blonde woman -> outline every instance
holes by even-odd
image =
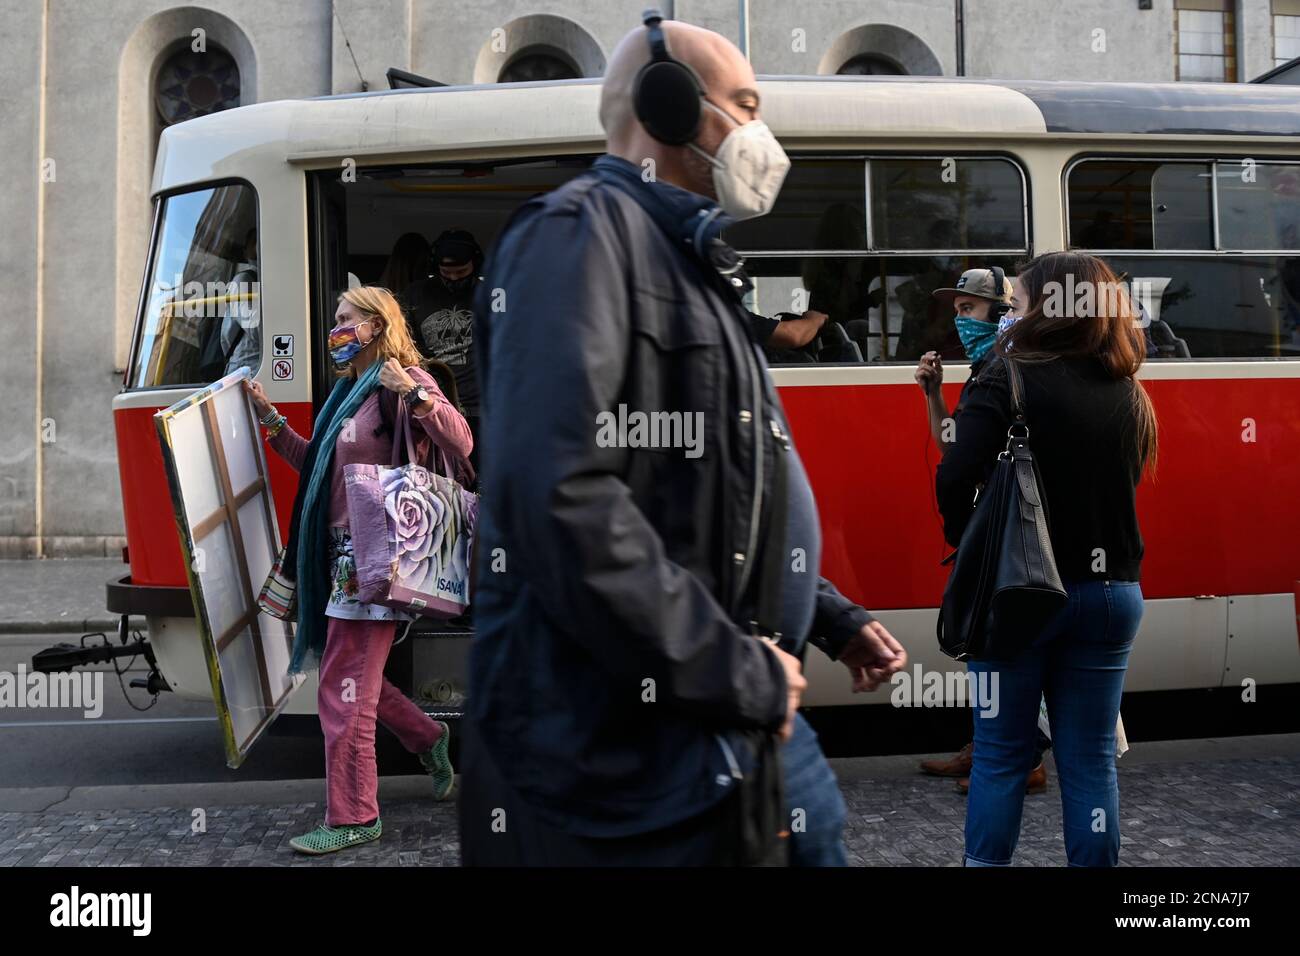
[[[448,755],[448,725],[432,720],[382,675],[402,611],[358,602],[343,470],[348,464],[390,464],[393,446],[395,401],[406,402],[420,438],[419,457],[427,461],[430,440],[458,467],[468,458],[473,442],[465,419],[423,367],[398,303],[387,289],[365,286],[350,289],[341,295],[329,339],[330,356],[342,373],[314,424],[311,441],[297,434],[267,400],[260,383],[247,384],[268,435],[270,447],[301,474],[282,573],[297,580],[297,626],[290,666],[291,673],[319,664],[319,714],[325,742],[327,798],[325,824],[289,842],[296,851],[317,856],[376,840],[382,832],[377,800],[377,774],[374,748],[376,721],[385,725],[419,759],[433,779],[436,799],[444,799],[452,791],[453,771]],[[396,394],[385,401],[385,390]]]

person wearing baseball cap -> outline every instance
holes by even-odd
[[[986,363],[999,331],[999,324],[1010,310],[1011,282],[1002,269],[995,267],[990,269],[978,268],[965,271],[953,287],[933,290],[932,297],[951,306],[959,338],[972,365],[968,382],[974,379]],[[941,390],[943,374],[941,359],[937,351],[930,351],[922,355],[914,377],[925,395],[931,434],[942,453],[953,434],[945,435],[946,424],[951,421]],[[922,761],[920,767],[923,772],[935,776],[958,778],[958,791],[967,792],[972,764],[973,744],[967,744],[961,751],[949,758],[939,758]],[[1027,793],[1041,793],[1047,789],[1047,776],[1043,755],[1051,741],[1040,730],[1036,742],[1036,760],[1026,782]],[[954,419],[961,405],[961,397],[952,413]]]
[[[956,328],[967,355],[972,361],[972,379],[982,365],[996,339],[999,321],[1010,309],[1011,284],[1001,268],[971,269],[963,273],[954,287],[935,289],[932,294],[934,298],[949,305],[953,309]],[[925,395],[931,433],[941,452],[945,447],[944,431],[949,415],[941,390],[943,371],[939,352],[931,350],[922,355],[915,374],[915,379]]]

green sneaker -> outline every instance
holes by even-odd
[[[377,840],[382,835],[382,821],[377,818],[373,825],[346,825],[332,827],[324,823],[308,833],[290,840],[289,844],[295,851],[310,855],[323,855]]]
[[[452,791],[454,783],[454,771],[449,758],[449,743],[450,733],[448,725],[444,722],[438,721],[442,733],[429,751],[419,754],[419,760],[434,782],[436,800],[444,800]]]

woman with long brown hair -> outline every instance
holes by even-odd
[[[1116,726],[1128,657],[1144,609],[1139,576],[1143,547],[1135,509],[1135,490],[1144,471],[1155,466],[1157,428],[1151,401],[1136,376],[1146,354],[1143,331],[1126,290],[1102,260],[1080,253],[1049,253],[1025,263],[1013,285],[1012,310],[995,345],[996,356],[966,388],[953,443],[937,470],[936,488],[947,540],[956,546],[972,514],[972,500],[1006,444],[1012,417],[1005,357],[1013,356],[1022,372],[1026,421],[1047,504],[1051,545],[1069,601],[1015,660],[969,662],[969,672],[995,696],[978,710],[966,825],[965,865],[1009,865],[1018,840],[1026,777],[1032,766],[1040,697],[1045,697],[1061,791],[1065,845],[1070,865],[1105,866],[1117,864],[1120,841],[1116,749]]]
[[[410,620],[403,612],[358,601],[343,469],[349,464],[391,464],[395,433],[396,401],[405,401],[418,436],[417,459],[428,461],[431,441],[457,469],[467,460],[473,442],[463,417],[424,368],[399,305],[388,289],[361,286],[342,293],[329,337],[330,355],[342,374],[317,417],[310,442],[296,433],[268,401],[259,382],[247,384],[273,449],[301,474],[284,566],[297,585],[297,625],[289,671],[300,672],[319,662],[318,708],[325,742],[327,798],[325,824],[289,842],[299,852],[318,855],[373,841],[381,836],[374,745],[377,720],[393,732],[408,751],[417,754],[433,781],[436,800],[449,795],[455,778],[448,755],[448,725],[431,719],[384,677],[383,670],[399,621]]]

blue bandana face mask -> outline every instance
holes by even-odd
[[[999,324],[959,315],[954,317],[957,331],[967,355],[972,362],[980,361],[992,347],[999,331]]]

